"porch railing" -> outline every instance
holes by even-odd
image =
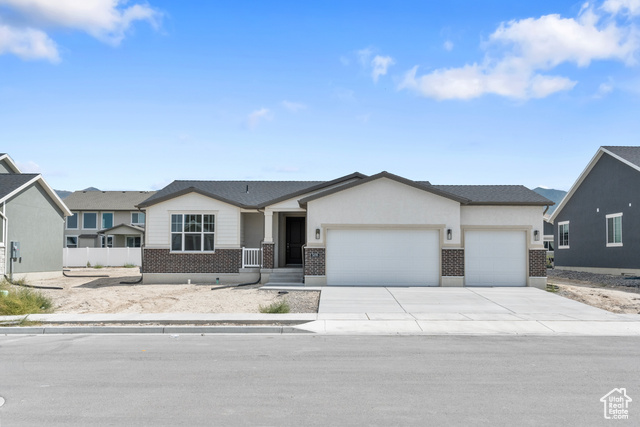
[[[246,248],[242,247],[242,268],[258,267],[262,267],[262,248]]]

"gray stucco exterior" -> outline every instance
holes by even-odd
[[[596,163],[573,194],[555,215],[554,223],[555,265],[559,267],[578,267],[612,269],[640,269],[640,172],[604,152],[601,158]],[[622,213],[622,246],[607,247],[607,226],[606,215]],[[569,221],[569,248],[560,248],[558,235],[560,222]]]
[[[63,239],[61,227],[65,215],[46,193],[38,182],[6,201],[5,213],[9,219],[9,223],[6,242],[16,241],[20,242],[21,256],[22,260],[14,263],[13,274],[62,271],[62,243]],[[9,273],[9,257],[6,257],[5,271]]]

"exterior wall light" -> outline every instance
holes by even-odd
[[[446,232],[447,240],[452,240],[452,229],[447,229],[447,234]]]
[[[534,230],[534,239],[535,241],[539,241],[540,239],[540,235],[539,230]]]
[[[318,240],[320,239],[320,230],[318,227],[315,231],[315,239]]]

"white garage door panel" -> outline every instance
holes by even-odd
[[[526,233],[522,231],[486,231],[465,231],[465,286],[526,286]]]
[[[327,285],[372,286],[378,285],[389,286],[439,286],[439,232],[434,230],[395,230],[373,229],[336,229],[327,231],[326,270],[327,268]]]

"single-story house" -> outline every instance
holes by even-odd
[[[640,274],[640,215],[636,212],[640,207],[640,146],[604,146],[599,149],[549,219],[554,224],[555,246],[555,268],[610,274]]]
[[[65,217],[72,214],[66,206],[40,174],[22,173],[8,155],[3,153],[0,157],[0,274],[18,279],[22,278],[33,279],[62,276],[62,248],[63,236],[61,229]]]
[[[141,247],[144,241],[145,213],[139,210],[135,206],[154,194],[154,191],[99,191],[81,190],[72,193],[64,199],[65,204],[71,209],[72,215],[67,218],[64,228],[65,241],[63,247],[72,248],[106,248]]]
[[[529,286],[544,287],[546,283],[545,249],[542,240],[544,210],[553,202],[520,185],[433,185],[425,181],[414,181],[385,172],[371,176],[355,173],[328,182],[310,181],[175,181],[137,206],[146,212],[146,241],[143,250],[143,279],[145,283],[213,282],[270,281],[287,268],[298,270],[306,285],[467,286]]]

